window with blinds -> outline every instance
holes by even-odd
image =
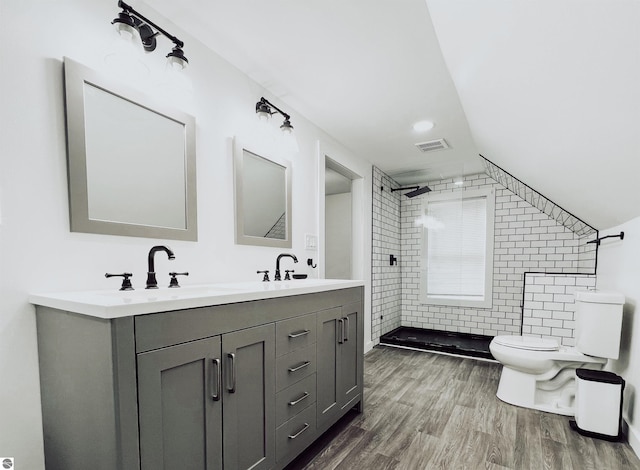
[[[493,227],[494,199],[492,190],[485,191],[469,191],[429,196],[424,198],[422,223],[424,234],[423,240],[421,284],[422,302],[430,304],[491,307],[491,295],[493,264]]]

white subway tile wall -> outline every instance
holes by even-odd
[[[400,255],[401,250],[400,231],[400,192],[391,193],[390,189],[400,187],[397,183],[377,168],[373,166],[373,222],[372,245],[372,339],[376,345],[382,335],[396,328],[401,326],[401,311],[402,297]],[[398,260],[396,265],[390,266],[390,255],[394,255]]]
[[[525,287],[523,317],[523,334],[548,338],[556,338],[565,346],[574,346],[575,314],[575,302],[574,295],[577,290],[595,289],[596,285],[596,277],[592,275],[559,275],[527,273],[525,280]]]
[[[431,329],[489,335],[522,333],[559,338],[563,344],[570,344],[573,336],[573,315],[570,320],[568,313],[573,311],[573,292],[576,286],[595,287],[595,244],[590,244],[507,189],[485,174],[466,176],[461,190],[452,179],[429,182],[432,193],[447,192],[493,187],[496,191],[493,308],[485,309],[424,305],[420,304],[420,260],[422,237],[421,228],[414,223],[421,211],[421,197],[411,199],[380,190],[380,185],[398,187],[397,183],[374,167],[373,210],[374,226],[373,230],[374,254],[373,265],[372,340],[377,341],[379,336],[400,325]],[[393,204],[399,204],[400,232],[400,256],[398,261],[402,282],[398,289],[395,267],[389,267],[388,252],[379,249],[390,245],[396,250],[396,232],[393,227],[399,214]],[[539,299],[529,299],[529,288],[533,277],[534,272],[536,281],[559,292],[541,293],[552,296],[552,301],[543,301],[541,308],[528,308],[528,301],[538,303]],[[397,309],[398,295],[402,305]],[[525,291],[525,272],[527,283]]]

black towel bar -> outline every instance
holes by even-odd
[[[622,230],[619,234],[615,235],[608,235],[603,237],[597,238],[594,240],[589,241],[586,243],[595,243],[599,246],[602,240],[609,238],[620,238],[620,240],[624,240],[624,233]]]

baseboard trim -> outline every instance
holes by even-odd
[[[628,442],[631,447],[636,455],[640,458],[640,433],[633,427],[628,424],[627,420],[623,420],[623,425],[624,429],[623,430],[627,437]]]

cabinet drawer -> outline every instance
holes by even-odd
[[[300,452],[312,442],[316,436],[316,406],[314,403],[296,416],[279,427],[276,431],[276,460],[279,461],[288,455]]]
[[[282,391],[276,394],[276,427],[282,424],[316,401],[316,374],[313,374],[308,377],[296,383]]]
[[[316,342],[316,314],[311,314],[282,321],[276,323],[276,355],[281,356],[295,350],[306,347]]]
[[[277,391],[281,391],[302,379],[316,372],[316,345],[312,344],[311,346],[297,350],[276,359],[276,387]]]

